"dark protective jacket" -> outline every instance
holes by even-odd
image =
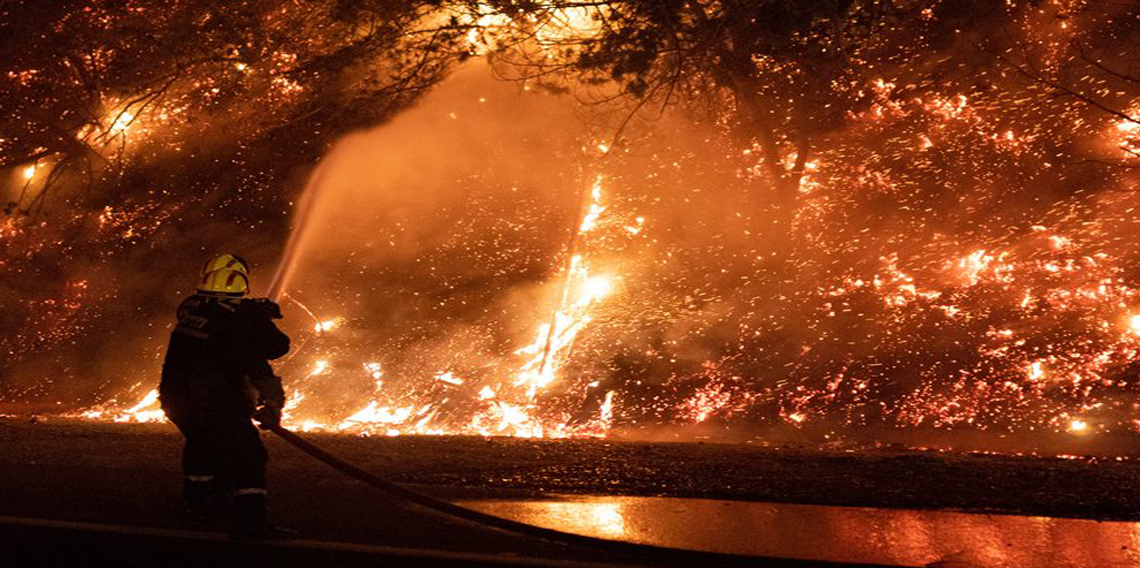
[[[272,321],[281,317],[278,305],[266,299],[249,299],[209,296],[196,294],[183,301],[178,308],[178,322],[172,333],[164,362],[160,387],[160,398],[164,411],[176,422],[183,417],[235,412],[250,415],[259,403],[280,407],[284,404],[284,392],[268,361],[282,356],[289,351],[289,339]]]

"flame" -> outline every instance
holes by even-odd
[[[593,276],[587,278],[582,285],[582,292],[576,303],[579,306],[586,307],[608,296],[613,290],[613,286],[609,278],[602,276]]]
[[[1126,159],[1134,159],[1140,157],[1140,104],[1134,104],[1125,114],[1131,118],[1127,119],[1122,118],[1115,122],[1115,132],[1112,138]]]
[[[615,391],[610,390],[606,394],[602,404],[599,409],[599,419],[606,428],[612,423],[614,410],[614,397]]]
[[[415,395],[382,390],[382,364],[374,361],[361,364],[366,374],[374,380],[373,398],[350,415],[336,422],[317,421],[307,417],[300,423],[304,428],[363,433],[375,432],[391,435],[406,433],[464,433],[528,437],[597,436],[607,432],[614,416],[615,392],[607,392],[595,418],[586,425],[569,428],[564,417],[544,418],[538,416],[536,400],[543,391],[559,379],[573,342],[592,320],[592,310],[618,292],[615,284],[621,277],[594,273],[589,255],[572,251],[553,315],[549,321],[539,323],[531,342],[514,350],[514,363],[496,371],[497,377],[481,385],[478,390],[465,390],[466,380],[451,371],[440,371],[431,375],[435,382],[458,387],[447,391],[449,397],[469,397],[469,403],[478,407],[466,424],[444,430],[435,424],[442,401],[429,399],[417,402]],[[600,239],[613,231],[629,233],[622,224],[609,222],[607,206],[603,203],[602,177],[596,176],[586,196],[583,219],[578,228],[580,235],[597,234]],[[316,359],[306,376],[298,382],[284,420],[287,424],[298,424],[302,397],[300,391],[307,380],[330,371],[330,361],[325,358]],[[322,333],[334,328],[342,319],[318,320],[313,331]],[[644,217],[636,217],[636,227],[640,230],[645,224]]]
[[[113,135],[121,134],[128,130],[128,129],[135,120],[135,116],[132,112],[124,111],[120,112],[111,125],[108,130]]]
[[[1129,324],[1129,328],[1133,334],[1140,335],[1140,314],[1131,316]]]
[[[571,427],[568,416],[539,416],[537,398],[550,385],[559,380],[575,339],[591,323],[593,310],[618,292],[617,284],[622,277],[594,273],[590,255],[570,250],[571,254],[556,300],[556,307],[549,321],[540,322],[530,343],[516,349],[506,365],[497,366],[492,379],[482,379],[478,390],[466,388],[468,381],[451,371],[440,371],[431,375],[435,383],[449,385],[446,399],[422,398],[432,390],[407,392],[396,388],[385,388],[386,375],[383,364],[375,359],[361,362],[359,367],[373,382],[371,398],[346,416],[336,420],[319,419],[306,410],[313,393],[308,393],[308,380],[337,372],[346,366],[338,365],[335,372],[330,358],[336,353],[319,353],[311,361],[304,375],[289,383],[289,396],[281,419],[285,425],[303,431],[332,431],[393,436],[403,434],[469,434],[532,437],[605,436],[612,424],[616,405],[616,391],[606,391],[595,416],[586,423]],[[590,250],[588,238],[612,238],[613,234],[637,235],[645,225],[645,217],[636,217],[631,232],[627,223],[610,221],[608,207],[603,204],[602,178],[597,176],[587,193],[582,223],[577,227],[584,243],[580,250]],[[468,404],[477,407],[465,424],[438,425],[444,406],[454,397],[466,398]],[[297,304],[313,319],[313,332],[318,336],[334,330],[344,322],[342,317],[320,319],[302,305]],[[85,417],[103,420],[107,415],[101,410],[92,410]],[[136,410],[143,410],[152,400],[141,401]],[[393,378],[392,385],[401,384]]]
[[[165,415],[159,405],[159,393],[157,389],[152,389],[134,404],[125,408],[118,405],[117,401],[113,400],[106,404],[82,410],[75,413],[64,415],[71,417],[94,420],[110,420],[121,423],[141,423],[162,422],[166,420]],[[142,383],[134,385],[136,389]]]
[[[455,385],[461,385],[465,382],[462,379],[455,377],[452,372],[444,372],[446,373],[439,374],[435,376],[436,380],[450,384]]]
[[[343,318],[335,318],[317,322],[314,326],[314,331],[318,333],[328,332],[337,327],[343,320]]]
[[[368,405],[344,420],[340,427],[342,429],[360,424],[401,424],[411,416],[413,408],[411,406],[399,408],[380,407],[376,401],[372,401]]]
[[[584,217],[578,231],[584,233],[593,230],[597,225],[598,220],[607,208],[601,204],[601,189],[602,179],[599,175],[591,189],[591,200],[588,211]]]

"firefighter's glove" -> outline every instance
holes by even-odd
[[[279,427],[281,418],[281,408],[269,405],[263,405],[257,409],[253,417],[261,429],[268,430]]]
[[[244,303],[252,307],[252,309],[271,319],[283,319],[279,304],[267,298],[248,298],[243,300]]]

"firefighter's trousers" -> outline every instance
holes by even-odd
[[[247,414],[235,411],[223,411],[167,414],[185,437],[182,465],[183,473],[189,478],[215,478],[225,486],[237,491],[266,488],[265,470],[268,456],[257,429]]]

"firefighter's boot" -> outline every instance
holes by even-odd
[[[235,494],[233,499],[234,527],[230,537],[239,540],[268,540],[285,539],[293,537],[297,532],[273,525],[268,520],[268,512],[266,494],[264,490],[239,489]]]
[[[213,510],[213,499],[216,492],[216,479],[212,476],[186,476],[183,481],[183,495],[186,505],[186,511],[189,518],[193,520],[207,520]]]

